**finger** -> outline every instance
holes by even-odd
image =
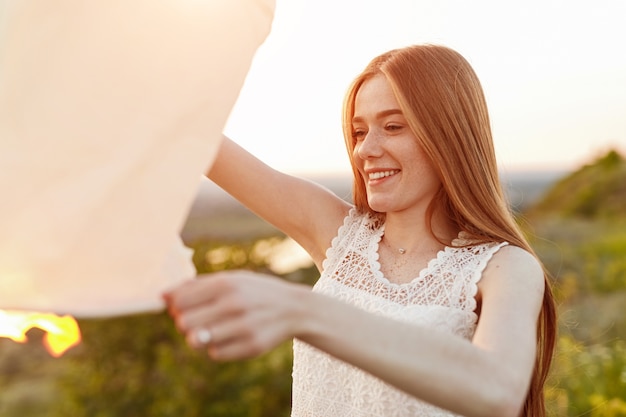
[[[236,317],[221,321],[211,328],[211,342],[209,348],[209,354],[213,359],[220,360],[227,360],[246,359],[258,356],[268,351],[280,343],[286,340],[285,333],[280,331],[280,326],[261,320],[252,320],[248,317]]]
[[[193,348],[200,349],[207,348],[213,340],[213,332],[207,326],[203,326],[197,328],[192,331],[188,332],[186,336],[187,343]]]
[[[220,316],[220,314],[215,305],[211,304],[203,304],[203,305],[180,311],[175,312],[172,314],[176,326],[178,330],[184,333],[187,333],[201,327],[212,326]]]
[[[245,310],[244,304],[236,297],[230,295],[226,295],[220,298],[216,298],[209,302],[189,308],[171,313],[174,318],[177,328],[183,332],[187,332],[195,328],[203,326],[208,326],[212,327],[218,322],[229,319],[235,316],[242,315]]]
[[[265,353],[270,350],[266,345],[255,341],[255,339],[249,338],[236,338],[220,343],[212,342],[206,347],[209,355],[213,359],[219,361],[226,361],[248,359],[257,357]]]
[[[195,280],[186,282],[175,289],[166,293],[165,298],[170,311],[179,311],[188,309],[211,301],[215,298],[219,296],[219,283],[208,275]]]
[[[207,349],[212,351],[219,350],[219,348],[234,343],[234,338],[227,336],[228,331],[219,330],[229,327],[222,324],[216,324],[213,328],[206,325],[198,326],[188,331],[185,336],[188,344],[192,347],[198,349]]]

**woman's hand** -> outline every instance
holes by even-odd
[[[242,270],[232,270],[205,275],[182,285],[164,295],[170,313],[173,317],[179,330],[184,333],[189,344],[196,348],[206,348],[213,359],[220,360],[230,360],[251,358],[267,352],[281,343],[294,337],[301,312],[301,297],[310,292],[310,288],[303,285],[293,284],[273,276]]]

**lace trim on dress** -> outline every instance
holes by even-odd
[[[341,255],[340,250],[346,251],[349,249],[349,245],[341,245],[340,242],[358,231],[362,226],[367,231],[374,232],[383,225],[382,219],[375,218],[370,215],[361,215],[354,206],[349,211],[348,215],[344,219],[343,224],[339,227],[337,235],[332,239],[330,247],[326,251],[326,257],[323,262],[322,265],[323,272],[329,270],[332,266],[334,260],[341,259]]]
[[[438,305],[473,312],[476,307],[477,284],[482,276],[482,272],[495,252],[508,243],[485,243],[472,246],[463,233],[448,246],[441,250],[416,276],[412,281],[405,283],[394,283],[387,279],[382,272],[379,261],[378,247],[384,232],[384,223],[370,215],[358,213],[352,208],[327,252],[327,258],[323,261],[324,270],[323,275],[350,288],[367,293],[404,306],[415,305]]]
[[[508,244],[508,242],[502,242],[497,244],[493,244],[489,247],[484,256],[480,256],[481,251],[477,250],[474,252],[479,260],[468,282],[467,299],[468,309],[474,312],[476,309],[476,296],[478,292],[478,284],[487,265],[497,251]],[[473,249],[478,249],[483,246],[477,246]]]

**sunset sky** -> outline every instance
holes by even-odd
[[[470,61],[482,82],[490,109],[496,149],[502,169],[510,171],[533,169],[574,169],[613,148],[626,152],[626,2],[619,0],[580,1],[530,0],[523,2],[444,0],[433,1],[415,0],[278,0],[272,32],[259,51],[225,132],[264,161],[281,170],[301,174],[350,172],[341,134],[340,118],[343,95],[352,78],[375,56],[389,49],[417,43],[437,43],[455,48]]]

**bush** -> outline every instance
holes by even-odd
[[[548,404],[554,416],[574,416],[609,417],[626,416],[626,342],[622,340],[616,340],[609,344],[598,344],[587,346],[575,340],[569,336],[562,336],[559,340],[553,371],[546,391]]]

